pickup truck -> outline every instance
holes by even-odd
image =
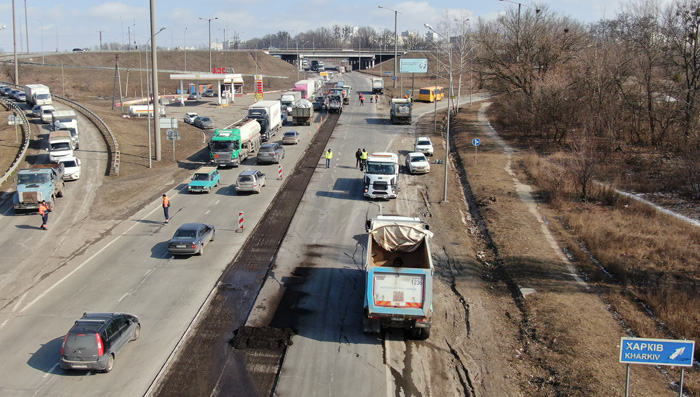
[[[21,169],[18,173],[17,180],[16,192],[13,198],[13,205],[16,213],[28,210],[38,210],[40,202],[44,199],[50,208],[54,208],[55,198],[63,196],[64,188],[63,173],[64,175],[64,163],[48,164],[35,165],[30,168]]]
[[[379,334],[383,328],[402,328],[409,332],[411,338],[426,340],[430,334],[433,311],[432,303],[434,270],[429,242],[433,234],[429,230],[429,226],[418,218],[412,217],[379,215],[377,218],[367,221],[367,248],[364,266],[365,282],[363,328],[365,333]]]

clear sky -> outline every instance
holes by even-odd
[[[280,31],[300,32],[325,26],[330,28],[333,24],[371,27],[378,29],[394,30],[394,12],[376,7],[381,5],[398,11],[398,32],[409,30],[425,34],[424,22],[436,26],[449,13],[449,20],[460,19],[495,18],[499,13],[517,5],[515,1],[483,0],[467,1],[445,0],[419,1],[352,0],[348,1],[316,0],[257,1],[253,0],[155,0],[156,31],[163,26],[168,27],[157,36],[158,47],[175,47],[184,45],[205,48],[208,41],[208,21],[199,19],[219,18],[210,22],[212,42],[218,42],[237,34],[242,41]],[[25,28],[25,3],[27,8],[29,51],[38,53],[42,51],[49,52],[69,50],[76,47],[92,49],[99,45],[101,30],[103,43],[114,42],[126,44],[130,40],[142,44],[148,40],[150,28],[149,0],[100,1],[74,0],[15,0],[15,8],[18,52],[23,53],[27,50],[27,36]],[[585,23],[594,22],[602,18],[612,19],[629,0],[563,0],[547,2],[534,2],[520,0],[523,8],[546,4],[552,12],[570,17]],[[2,0],[0,7],[0,26],[6,26],[0,32],[0,49],[5,53],[13,51],[12,18],[12,0]]]

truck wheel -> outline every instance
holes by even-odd
[[[61,186],[60,190],[57,193],[57,197],[63,197],[64,195],[64,190],[63,192],[65,185],[62,181]]]
[[[429,338],[430,334],[430,328],[423,328],[420,333],[420,335],[419,339],[422,340],[426,340]]]

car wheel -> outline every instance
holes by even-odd
[[[204,244],[202,244],[202,246],[200,248],[199,252],[196,254],[200,256],[203,255],[204,248]]]
[[[131,341],[134,341],[140,338],[140,332],[141,328],[140,323],[137,323],[132,337]]]
[[[104,370],[105,373],[109,373],[113,368],[114,362],[114,355],[112,354],[110,354],[108,358],[107,365],[105,369]]]

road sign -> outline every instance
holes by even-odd
[[[385,71],[384,74],[389,75],[393,74],[392,73],[391,71]]]
[[[161,129],[177,129],[178,127],[178,119],[176,118],[160,118],[159,121],[159,125]]]
[[[168,129],[166,132],[168,141],[169,140],[181,140],[181,135],[178,129]]]
[[[472,141],[473,146],[479,146],[481,143],[480,139],[478,138],[474,138]]]
[[[428,59],[400,59],[400,73],[428,73]]]
[[[396,76],[392,76],[392,79],[395,80],[398,78]]]
[[[687,340],[654,339],[636,338],[629,338],[621,337],[620,360],[621,363],[634,364],[658,365],[692,367],[693,362],[695,342]]]

